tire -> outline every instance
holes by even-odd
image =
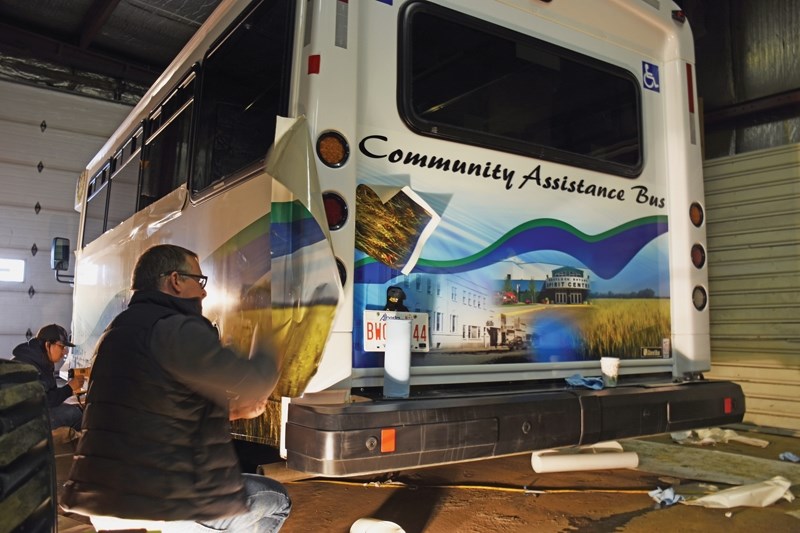
[[[39,381],[36,369],[29,365],[7,360],[0,360],[0,533],[24,533],[55,532],[57,521],[57,501],[55,459],[48,412],[44,390]]]

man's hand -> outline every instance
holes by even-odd
[[[259,416],[266,411],[267,397],[263,397],[255,400],[245,401],[239,398],[231,400],[229,406],[229,420],[246,419],[251,419]]]
[[[77,394],[78,392],[82,390],[83,385],[84,381],[83,377],[74,377],[67,382],[71,389],[73,394]]]

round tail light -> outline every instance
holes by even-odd
[[[695,267],[699,269],[705,265],[706,259],[706,254],[703,246],[699,244],[692,245],[691,256],[692,262]]]
[[[696,202],[691,204],[690,209],[690,219],[692,223],[695,227],[699,227],[703,224],[704,220],[704,213],[703,208]]]
[[[322,133],[318,138],[316,145],[317,154],[320,160],[326,165],[333,168],[338,168],[345,164],[349,156],[349,147],[347,142],[341,134],[335,131],[328,131]]]
[[[706,290],[700,286],[696,286],[693,291],[692,296],[692,300],[694,305],[697,310],[701,311],[705,309],[707,305],[708,301],[708,296]]]
[[[341,228],[347,220],[348,216],[348,208],[344,199],[336,193],[331,192],[327,192],[322,194],[328,225],[330,230],[336,230]]]

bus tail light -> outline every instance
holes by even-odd
[[[696,286],[693,291],[692,296],[692,300],[695,307],[698,311],[703,311],[706,307],[708,302],[708,298],[706,290],[700,286]]]
[[[338,168],[345,164],[349,156],[349,146],[346,140],[340,133],[333,131],[328,131],[321,134],[318,138],[316,146],[317,154],[320,160],[326,165],[333,168]]]
[[[705,265],[706,257],[705,251],[703,246],[699,244],[692,245],[691,256],[692,262],[695,267],[699,269]]]
[[[346,268],[343,263],[338,257],[335,260],[338,273],[340,278],[340,282],[342,286],[345,286],[347,279],[347,272]]]
[[[344,225],[348,217],[348,208],[344,199],[338,194],[331,192],[323,193],[323,200],[328,226],[330,230],[338,230]]]
[[[703,208],[696,202],[691,204],[690,209],[690,219],[692,223],[695,227],[699,227],[703,224],[704,220],[704,213]]]

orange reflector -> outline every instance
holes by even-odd
[[[335,168],[342,166],[347,160],[349,156],[349,147],[347,142],[343,135],[335,131],[326,131],[319,136],[316,147],[318,156],[323,163],[330,167]]]
[[[693,203],[690,207],[690,219],[693,225],[697,227],[701,226],[704,220],[704,213],[702,207],[697,203]]]
[[[391,453],[395,452],[396,448],[396,429],[381,429],[381,453]]]
[[[733,403],[732,398],[724,398],[724,414],[731,414],[733,411]]]

